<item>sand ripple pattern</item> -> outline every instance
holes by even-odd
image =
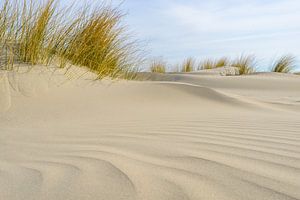
[[[232,97],[216,90],[201,86],[164,83],[140,83],[128,84],[123,83],[109,88],[100,86],[61,88],[42,96],[13,98],[10,111],[0,117],[0,199],[11,200],[155,200],[295,200],[300,198],[300,115],[290,109],[277,110],[264,104]]]
[[[53,135],[38,136],[44,130],[36,130],[28,135],[21,136],[13,135],[1,141],[0,166],[0,189],[1,199],[132,199],[300,199],[300,136],[298,132],[300,124],[292,121],[285,122],[285,126],[280,125],[285,121],[274,121],[270,124],[256,124],[259,119],[232,121],[236,118],[215,118],[213,123],[208,119],[189,120],[185,119],[162,119],[158,121],[148,121],[146,125],[144,121],[121,121],[115,124],[109,122],[98,124],[98,131],[85,131],[82,126],[75,129],[61,129]],[[238,125],[243,124],[243,129]]]

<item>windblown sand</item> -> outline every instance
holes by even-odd
[[[0,200],[182,200],[187,199],[202,200],[241,200],[248,199],[259,200],[300,199],[300,76],[267,73],[245,76],[221,76],[197,73],[189,74],[150,75],[148,81],[141,82],[125,81],[116,82],[87,80],[83,78],[68,81],[60,74],[0,72]]]

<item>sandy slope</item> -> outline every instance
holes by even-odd
[[[237,200],[250,199],[300,199],[300,77],[292,75],[262,74],[239,77],[223,77],[215,75],[196,74],[184,75],[153,75],[149,78],[157,82],[118,82],[111,85],[109,81],[95,82],[83,79],[67,81],[61,74],[38,73],[34,72],[22,74],[0,72],[0,199],[11,200],[103,200],[136,199],[155,200],[168,199],[172,200],[195,199]]]

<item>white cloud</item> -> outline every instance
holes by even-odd
[[[300,28],[300,1],[286,0],[284,1],[275,1],[272,3],[259,3],[259,1],[253,1],[249,3],[238,1],[225,5],[224,1],[217,3],[214,0],[214,3],[187,4],[177,3],[171,3],[165,11],[166,16],[179,24],[177,25],[182,25],[189,29],[204,32],[231,32],[236,31],[243,32],[256,31],[254,32],[263,31],[281,30],[288,29],[293,29]]]
[[[140,39],[148,41],[148,46],[151,51],[150,56],[163,56],[173,62],[179,62],[187,56],[193,56],[200,59],[206,57],[235,56],[244,53],[253,53],[266,59],[266,63],[276,55],[290,53],[300,57],[300,0],[252,0],[248,1],[240,0],[157,0],[142,2],[139,0],[129,0],[127,9],[129,10],[128,23],[138,35]]]

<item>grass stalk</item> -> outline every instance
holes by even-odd
[[[257,65],[256,59],[254,55],[249,55],[247,56],[243,55],[237,58],[232,62],[231,66],[238,68],[240,76],[241,75],[250,74],[256,71],[256,63]]]
[[[181,72],[190,72],[194,71],[195,67],[195,59],[191,57],[190,57],[185,60],[184,61],[181,68]]]
[[[295,66],[296,61],[295,57],[291,55],[285,55],[279,58],[279,59],[275,61],[272,67],[272,72],[283,73],[289,73],[293,71],[296,66],[296,64]]]
[[[165,73],[166,71],[166,67],[167,69],[166,65],[167,65],[165,61],[161,60],[155,60],[153,61],[152,62],[150,67],[150,71],[153,73]]]
[[[68,63],[75,65],[86,67],[98,75],[98,78],[109,77],[113,78],[126,77],[131,78],[137,70],[136,66],[141,61],[140,56],[140,52],[136,42],[131,39],[127,31],[127,27],[122,24],[123,15],[118,8],[105,4],[98,5],[94,4],[79,10],[71,8],[58,8],[58,0],[46,0],[42,2],[36,2],[32,0],[4,0],[0,5],[0,47],[5,52],[0,52],[1,59],[1,63],[7,66],[9,62],[14,64],[18,62],[25,63],[32,65],[41,64],[57,64],[57,59],[59,62],[59,66],[63,67]],[[14,56],[7,56],[12,54]]]

